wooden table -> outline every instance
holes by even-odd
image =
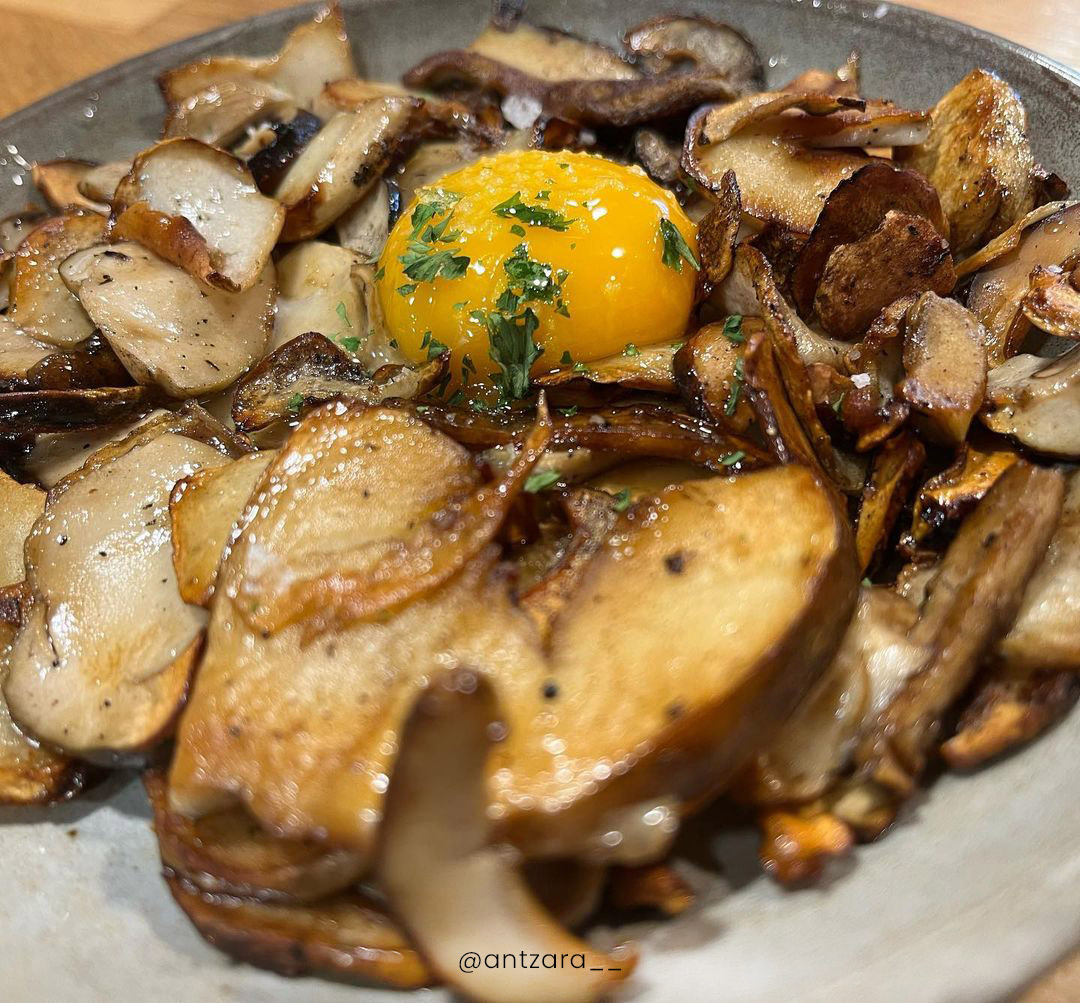
[[[5,44],[0,66],[0,117],[71,82],[141,52],[262,12],[292,5],[296,0],[0,0],[0,36]],[[907,5],[933,11],[1000,34],[1073,66],[1080,66],[1080,22],[1075,0],[909,0]],[[1024,1003],[1068,1003],[1080,999],[1080,953],[1044,979],[1024,996]]]

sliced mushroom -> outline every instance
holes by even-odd
[[[532,379],[534,384],[543,387],[561,386],[581,380],[598,385],[614,385],[625,388],[671,394],[677,392],[672,367],[674,358],[681,346],[682,342],[667,342],[640,347],[628,345],[624,351],[615,356],[553,370]]]
[[[907,314],[903,359],[906,376],[898,391],[900,397],[911,405],[913,416],[920,429],[929,439],[958,447],[966,438],[969,426],[982,405],[986,391],[987,375],[984,329],[975,316],[954,300],[943,299],[932,292],[925,292]]]
[[[1080,679],[1068,672],[1041,672],[1013,675],[1006,671],[993,673],[979,685],[976,696],[961,713],[955,734],[942,744],[941,753],[947,764],[955,770],[973,770],[1029,742],[1070,712],[1080,694]]]
[[[825,117],[802,115],[792,117],[785,135],[796,138],[809,148],[857,148],[906,147],[924,142],[930,134],[930,112],[899,107],[889,101],[861,101],[862,107],[846,107]]]
[[[291,242],[316,236],[362,199],[403,146],[413,127],[419,100],[409,97],[389,97],[366,104],[355,112],[340,112],[328,120],[295,160],[273,194],[286,207],[287,213],[280,239]]]
[[[1052,360],[1027,354],[1013,357],[989,373],[985,405],[979,417],[987,427],[1041,453],[1068,459],[1080,459],[1080,345]]]
[[[976,68],[940,100],[933,110],[933,127],[927,142],[899,151],[898,159],[925,175],[937,190],[951,229],[950,244],[955,254],[968,251],[996,236],[1034,207],[1033,177],[1036,165],[1027,136],[1027,114],[1013,88],[991,72]]]
[[[1030,287],[1032,272],[1038,266],[1058,266],[1075,260],[1080,253],[1080,203],[1073,203],[1042,219],[1035,213],[1027,217],[1028,223],[1006,241],[1003,233],[1000,249],[985,267],[980,268],[972,282],[968,295],[968,306],[984,325],[989,335],[987,344],[990,366],[997,366],[1019,350],[1030,325],[1022,309],[1023,300]]]
[[[419,396],[435,388],[446,371],[446,361],[441,357],[419,368],[394,365],[382,366],[373,376],[354,358],[319,334],[311,333],[296,337],[271,354],[238,383],[232,404],[232,419],[239,429],[248,432],[261,430],[278,421],[295,419],[306,408],[337,398],[375,405],[389,399],[406,399]]]
[[[313,21],[301,25],[292,31],[277,55],[264,58],[210,57],[166,71],[157,80],[167,103],[173,106],[210,87],[228,82],[262,81],[286,92],[299,103],[308,106],[318,97],[327,82],[357,76],[357,71],[352,56],[340,7],[335,3],[317,14]]]
[[[129,161],[111,161],[93,167],[80,178],[78,185],[80,192],[92,200],[111,206],[115,191],[120,182],[128,173],[131,165]]]
[[[4,317],[0,317],[0,390],[64,390],[103,387],[119,387],[131,382],[128,374],[108,345],[96,334],[82,344],[63,350],[33,338]]]
[[[389,184],[384,180],[375,184],[364,198],[341,216],[336,222],[336,231],[341,246],[357,254],[361,261],[368,263],[377,261],[385,245],[392,224],[393,201]]]
[[[612,906],[620,910],[635,910],[644,908],[657,911],[666,916],[679,916],[695,905],[697,896],[692,886],[668,862],[634,867],[620,867],[612,868],[608,889],[608,896]]]
[[[331,340],[372,368],[380,364],[366,351],[369,338],[369,321],[363,288],[354,280],[353,272],[358,260],[355,254],[347,249],[319,241],[306,241],[297,245],[279,259],[277,264],[278,296],[271,349],[276,350],[300,335],[315,331]]]
[[[724,281],[733,266],[735,250],[741,222],[741,197],[734,171],[727,171],[714,190],[710,190],[707,199],[710,208],[698,224],[698,246],[701,264],[699,299],[707,296]]]
[[[63,278],[130,373],[139,382],[156,384],[171,396],[183,398],[212,393],[230,385],[261,356],[271,336],[276,288],[274,265],[269,261],[253,287],[239,294],[208,287],[139,244],[126,242],[112,245],[100,244],[68,258],[62,266]]]
[[[129,173],[116,188],[109,231],[113,240],[133,239],[203,281],[233,292],[249,289],[258,281],[281,230],[286,210],[260,193],[250,172],[240,161],[225,152],[192,139],[165,140],[137,155]]]
[[[751,95],[733,103],[698,110],[688,124],[682,164],[685,171],[702,186],[712,189],[729,169],[736,172],[744,213],[763,222],[776,222],[801,233],[810,233],[829,193],[868,162],[864,156],[841,150],[809,150],[788,135],[791,120],[780,112],[799,107],[816,115],[826,115],[843,107],[844,100],[816,94],[787,94],[779,92]]]
[[[50,207],[58,212],[82,210],[100,214],[108,214],[109,206],[87,196],[82,189],[83,180],[99,165],[90,161],[69,159],[33,163],[31,172],[33,183]]]
[[[183,700],[201,643],[205,612],[182,603],[172,566],[167,499],[175,481],[203,467],[223,465],[228,457],[209,443],[190,437],[199,427],[195,418],[170,415],[95,453],[84,466],[56,485],[26,544],[27,578],[31,601],[10,653],[4,693],[14,719],[36,737],[81,756],[108,759],[140,754],[168,736]]]
[[[149,388],[140,386],[65,390],[41,390],[13,391],[0,394],[0,425],[8,435],[20,435],[105,425],[129,419],[148,410],[152,405],[155,396]]]
[[[961,449],[954,463],[930,479],[920,488],[915,502],[911,531],[902,543],[905,550],[913,553],[925,539],[948,523],[955,522],[967,516],[1006,470],[1020,459],[1015,450],[998,448],[980,449],[967,442]]]
[[[763,330],[763,322],[756,318],[742,318],[737,330],[726,321],[705,325],[690,336],[675,356],[674,365],[675,379],[682,394],[694,411],[718,425],[744,434],[754,417],[748,395],[742,389],[744,378],[742,374],[745,341]]]
[[[103,238],[105,222],[101,216],[72,214],[50,219],[30,232],[16,251],[11,290],[12,304],[8,314],[24,330],[36,338],[54,345],[69,346],[86,340],[93,332],[95,325],[81,305],[78,299],[66,286],[60,275],[60,266],[70,255],[99,243]]]
[[[323,120],[315,115],[298,108],[294,114],[283,116],[281,120],[270,124],[266,143],[248,157],[246,163],[260,191],[270,193],[275,191],[294,162],[322,128]]]
[[[1019,247],[1026,231],[1034,227],[1049,217],[1057,215],[1074,204],[1066,201],[1055,201],[1036,207],[976,251],[958,262],[956,268],[958,277],[963,277],[982,270]]]
[[[1032,273],[1030,287],[1020,303],[1026,319],[1046,333],[1071,340],[1080,340],[1080,290],[1076,288],[1077,273],[1054,266],[1036,266]]]
[[[431,971],[390,916],[372,896],[359,891],[342,894],[311,905],[268,902],[202,892],[188,882],[175,876],[166,876],[166,882],[175,901],[203,937],[224,952],[244,962],[288,976],[319,975],[331,978],[373,981],[401,989],[418,989],[431,983]]]
[[[856,549],[861,571],[865,571],[871,564],[876,554],[886,541],[907,501],[916,477],[925,461],[926,451],[921,442],[910,432],[902,431],[897,435],[886,441],[883,447],[874,455],[869,476],[865,486],[856,528]]]
[[[546,82],[574,80],[606,80],[633,79],[639,76],[638,71],[615,52],[602,44],[581,39],[560,30],[519,23],[506,30],[491,24],[468,46],[468,50],[498,61]]]
[[[925,178],[913,171],[898,169],[887,162],[873,160],[837,185],[828,195],[807,242],[802,247],[792,273],[791,282],[793,298],[804,316],[811,316],[816,291],[830,255],[839,246],[856,242],[872,233],[880,224],[889,210],[925,217],[942,235],[947,235],[947,226],[937,194]]]
[[[828,94],[837,97],[860,98],[860,57],[858,51],[852,50],[844,64],[834,71],[828,71],[818,68],[812,68],[798,75],[781,89],[798,93],[807,92]]]
[[[189,604],[207,607],[214,593],[219,566],[231,541],[234,531],[267,467],[276,455],[272,449],[245,455],[224,466],[205,467],[178,480],[171,491],[169,505],[173,565],[181,597]]]
[[[391,177],[398,190],[398,204],[396,212],[400,215],[410,210],[417,190],[434,184],[447,174],[476,161],[485,153],[473,142],[463,139],[452,141],[436,141],[423,143],[412,153]]]
[[[850,826],[815,803],[795,810],[767,810],[758,820],[763,834],[759,855],[763,870],[783,885],[797,885],[819,877],[829,859],[845,855],[852,848],[854,841]]]
[[[814,299],[814,308],[825,330],[838,337],[853,340],[863,334],[882,309],[902,297],[927,291],[947,295],[955,286],[956,278],[948,243],[925,217],[889,210],[875,230],[855,242],[837,247],[829,254]]]
[[[170,106],[163,129],[163,138],[190,138],[222,148],[230,147],[254,124],[287,116],[296,106],[292,96],[280,88],[265,82],[253,78],[219,81],[192,93]]]
[[[315,902],[354,885],[359,879],[361,862],[347,851],[331,849],[315,841],[294,841],[275,838],[264,830],[240,808],[191,820],[168,809],[166,776],[160,771],[147,771],[142,778],[153,809],[153,821],[163,864],[203,892],[265,901]]]
[[[703,16],[684,16],[668,14],[652,18],[627,30],[623,37],[624,44],[639,65],[649,73],[660,74],[688,65],[709,70],[725,77],[739,93],[764,90],[764,69],[759,55],[751,42],[733,27]]]
[[[0,221],[0,259],[8,259],[31,231],[45,221],[49,215],[47,211],[36,205],[29,205],[21,211],[4,217]]]
[[[1015,622],[998,647],[997,654],[1010,669],[1019,672],[1043,669],[1073,671],[1080,669],[1080,475],[1073,471],[1068,478],[1068,485],[1061,517],[1042,562],[1028,584]]]
[[[931,584],[918,621],[909,634],[912,643],[930,646],[931,654],[919,672],[909,678],[889,706],[861,739],[856,759],[858,768],[883,789],[903,798],[911,792],[941,728],[943,714],[968,687],[982,659],[1008,629],[1020,606],[1025,588],[1042,559],[1063,507],[1064,480],[1058,472],[1021,462],[1011,466],[962,525]]]
[[[525,1003],[563,1003],[596,1000],[631,974],[636,959],[625,951],[604,955],[559,927],[531,896],[511,855],[491,842],[485,783],[490,742],[489,728],[498,714],[487,683],[467,671],[436,682],[420,697],[400,732],[401,751],[391,774],[375,874],[391,905],[442,979],[477,1000],[498,1002],[510,998]],[[529,954],[569,957],[572,965],[523,972],[481,968],[463,975],[459,963],[480,930],[489,939],[485,949],[500,955],[525,950]]]
[[[907,637],[919,614],[915,605],[884,589],[863,587],[856,608],[839,650],[830,666],[773,741],[757,756],[751,769],[737,788],[737,797],[763,807],[807,803],[824,794],[848,767],[860,734],[894,700],[909,678],[919,671],[926,657],[926,648]]]

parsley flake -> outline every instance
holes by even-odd
[[[742,387],[745,381],[744,370],[744,360],[740,356],[736,361],[734,369],[733,379],[730,392],[724,410],[724,414],[729,417],[733,416],[736,411]]]
[[[722,330],[722,334],[729,340],[736,344],[741,344],[745,342],[745,337],[742,333],[742,315],[738,314],[732,314],[726,318]]]
[[[396,289],[397,293],[403,297],[407,297],[413,294],[417,288],[417,284],[413,283],[411,284],[403,284]]]
[[[573,365],[574,361],[571,354],[568,350],[563,353],[561,358],[560,363],[564,365]]]
[[[358,350],[360,343],[360,337],[340,337],[337,339],[340,344],[349,351],[354,353]]]
[[[505,218],[512,218],[527,225],[544,227],[560,232],[566,231],[575,220],[567,218],[558,211],[546,206],[531,206],[523,202],[519,191],[503,202],[495,206],[492,211],[495,215]]]
[[[525,482],[524,489],[526,493],[534,494],[547,490],[560,480],[560,474],[554,470],[547,470],[545,471],[538,471],[529,475]]]
[[[662,261],[664,265],[673,269],[678,272],[682,271],[683,260],[687,261],[696,270],[700,270],[700,264],[679,230],[671,221],[662,217],[659,223],[659,229],[663,242]]]
[[[385,275],[385,267],[380,266],[374,274],[374,280],[379,281],[383,279]]]
[[[297,414],[302,406],[304,401],[304,395],[301,393],[294,393],[288,400],[286,406],[290,414]]]
[[[624,488],[616,494],[613,506],[616,512],[621,513],[626,511],[629,507],[631,502],[630,497],[630,492],[629,488]]]
[[[572,417],[578,413],[579,407],[575,405],[574,406],[562,407],[557,409],[560,414],[566,417]]]
[[[352,328],[352,324],[349,318],[346,305],[343,301],[339,301],[335,309],[337,314],[341,320],[348,328]]]
[[[627,343],[623,351],[624,356],[631,357],[640,356],[640,350],[632,343]]]
[[[510,228],[510,232],[518,236],[523,237],[527,234],[524,228],[518,224],[513,224]]]
[[[737,450],[724,456],[720,461],[722,465],[731,467],[744,459],[746,455],[745,451],[741,450]]]

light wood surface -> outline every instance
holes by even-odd
[[[0,116],[5,115],[67,84],[131,56],[254,14],[290,6],[296,0],[0,0],[0,35],[5,47],[0,63]],[[1011,39],[1075,67],[1080,67],[1080,20],[1077,0],[910,0],[906,5],[929,10],[976,26]],[[1023,1003],[1072,1003],[1080,999],[1080,954],[1037,983],[1023,998]]]
[[[96,70],[145,51],[254,14],[289,6],[295,0],[0,0],[0,35],[5,47],[0,63],[0,117]],[[910,0],[908,4],[961,20],[1015,40],[1073,66],[1080,66],[1080,23],[1077,0]]]

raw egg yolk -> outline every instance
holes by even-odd
[[[569,152],[515,151],[480,160],[417,191],[415,201],[394,226],[381,257],[377,280],[379,299],[390,335],[406,356],[421,363],[450,348],[452,387],[489,381],[501,373],[498,357],[519,352],[528,335],[543,352],[536,359],[525,358],[519,369],[540,373],[570,363],[585,363],[646,345],[682,337],[693,304],[697,264],[697,232],[672,193],[653,183],[639,168],[618,165],[596,156]]]

